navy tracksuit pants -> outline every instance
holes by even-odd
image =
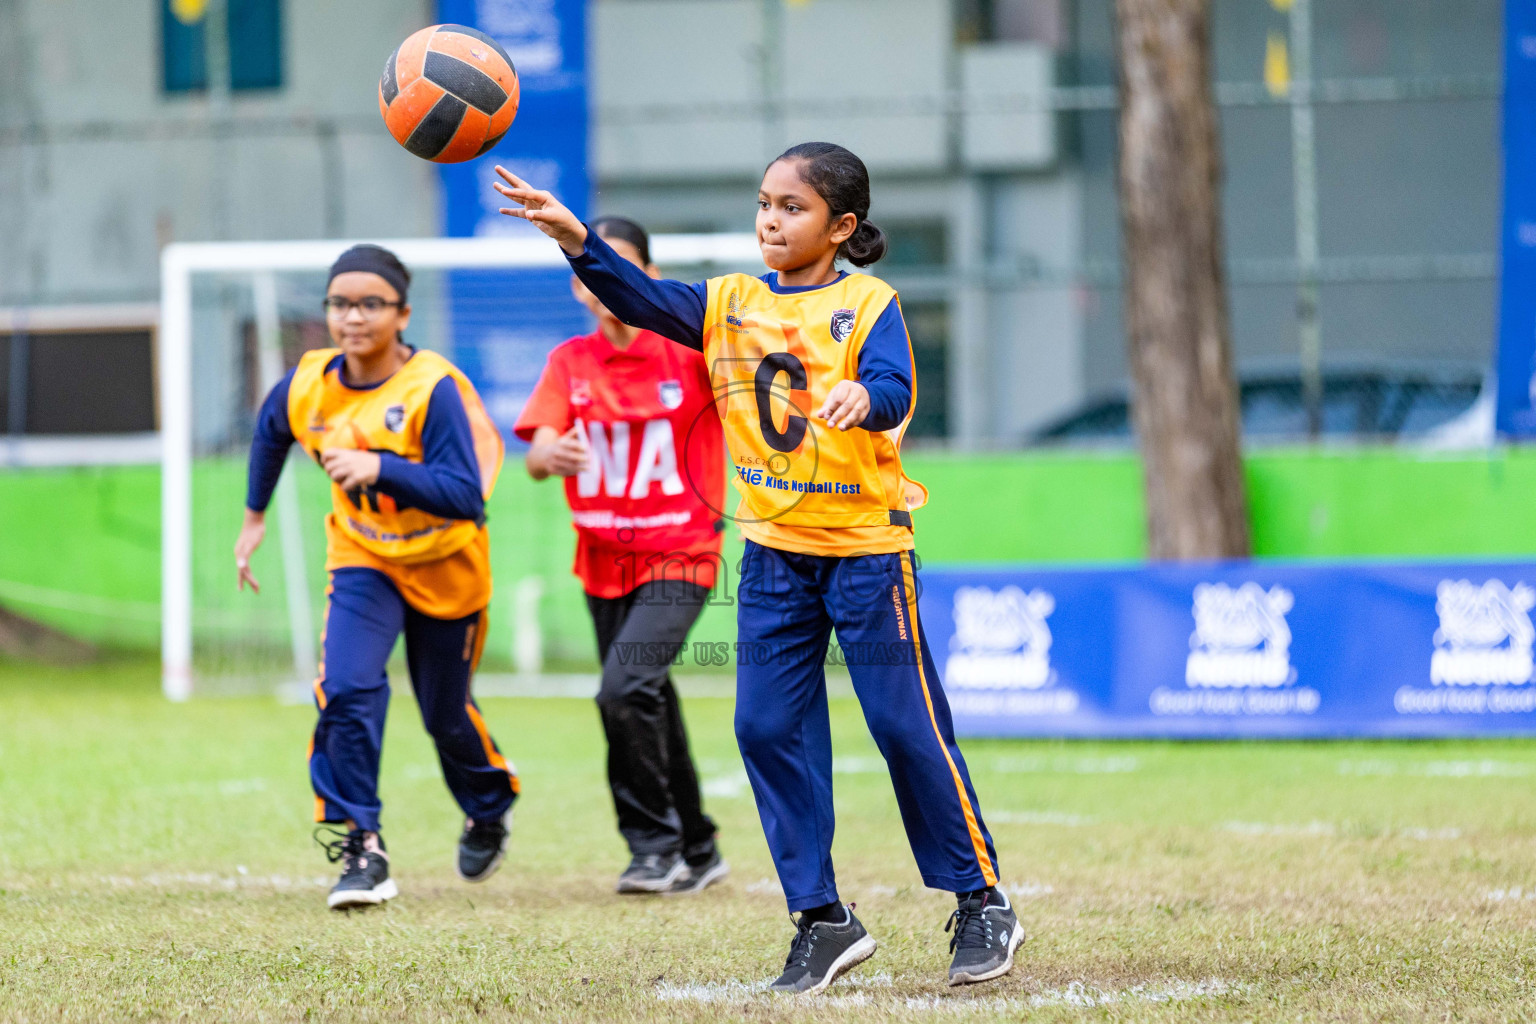
[[[834,628],[870,731],[887,764],[909,842],[926,886],[958,893],[997,883],[996,855],[954,735],[949,709],[917,616],[916,581],[911,553],[832,557],[783,552],[747,541],[739,590],[736,734],[772,856],[792,913],[838,900],[830,853],[833,836],[832,755],[824,667],[830,634]]]
[[[319,714],[309,761],[318,821],[336,823],[350,819],[362,830],[379,831],[381,806],[377,786],[383,732],[390,694],[386,665],[397,638],[404,632],[408,668],[425,726],[435,742],[446,785],[469,819],[498,822],[510,807],[519,789],[515,772],[498,750],[470,693],[470,681],[484,643],[486,617],[484,611],[457,620],[435,619],[411,608],[385,574],[367,568],[343,568],[332,571],[320,673],[314,687]]]

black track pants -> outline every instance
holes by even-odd
[[[717,827],[703,812],[698,780],[689,749],[679,703],[668,669],[703,607],[708,589],[679,580],[647,583],[619,598],[587,597],[603,668],[597,702],[608,743],[608,775],[620,829],[633,855],[676,852],[693,859],[709,854]]]

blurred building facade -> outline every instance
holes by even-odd
[[[1030,428],[1125,377],[1116,201],[1113,27],[1109,0],[591,0],[592,157],[596,210],[631,215],[655,230],[750,230],[760,169],[785,146],[814,137],[844,143],[865,158],[876,180],[872,218],[892,235],[892,256],[876,270],[901,288],[919,365],[920,411],[913,433],[968,447],[1014,446]],[[400,150],[379,125],[374,88],[383,59],[402,38],[435,17],[431,0],[0,0],[0,306],[10,311],[152,303],[157,294],[158,249],[168,241],[428,235],[440,229],[435,169]],[[1499,89],[1503,9],[1499,0],[1330,0],[1313,11],[1322,339],[1327,357],[1485,361],[1492,347],[1499,226]],[[1298,347],[1292,113],[1280,74],[1290,5],[1266,0],[1215,0],[1215,65],[1226,158],[1225,208],[1238,364],[1294,360]],[[190,47],[182,28],[208,17],[199,47]]]

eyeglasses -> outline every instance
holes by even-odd
[[[357,300],[352,300],[342,296],[328,296],[323,301],[323,307],[329,317],[342,320],[355,308],[361,310],[366,318],[376,318],[387,307],[403,308],[405,304],[399,301],[391,301],[379,296],[366,296]]]

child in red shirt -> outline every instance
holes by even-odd
[[[725,444],[703,354],[621,323],[573,276],[573,293],[598,319],[598,330],[554,348],[533,394],[513,430],[532,445],[525,462],[534,479],[563,476],[578,540],[573,570],[583,583],[603,665],[598,704],[609,746],[608,774],[620,828],[633,857],[617,884],[619,893],[698,892],[729,872],[715,845],[715,824],[703,813],[697,778],[669,670],[720,571],[725,494]],[[592,225],[621,255],[654,275],[646,232],[631,221],[610,216]]]

